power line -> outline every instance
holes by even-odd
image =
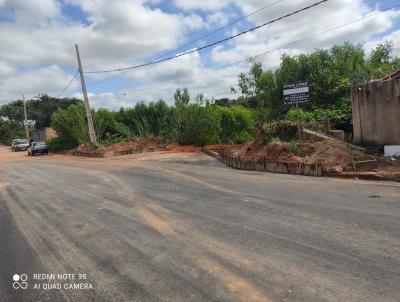
[[[202,50],[209,48],[216,45],[233,39],[266,26],[277,22],[289,17],[310,9],[322,4],[330,0],[322,0],[313,4],[280,17],[249,29],[210,44],[208,44],[199,48],[188,51],[184,53],[178,54],[177,55],[154,61],[129,67],[113,69],[96,71],[86,71],[87,74],[104,73],[117,72],[126,70],[135,69],[147,66],[156,64],[167,61],[193,53]]]
[[[78,74],[79,73],[79,69],[78,69],[71,79],[67,84],[62,90],[59,94],[58,97],[58,98],[62,96],[63,94],[68,88],[72,83]]]
[[[197,38],[173,50],[159,56],[153,58],[153,60],[155,60],[159,59],[183,49],[190,45],[195,43],[218,32],[223,30],[236,24],[243,20],[260,12],[277,4],[285,0],[279,0],[258,9],[224,26],[220,27]],[[130,71],[131,70],[127,70],[115,75],[114,75],[98,81],[88,86],[89,87],[93,87],[112,79],[120,76]]]
[[[175,49],[155,58],[156,59],[158,59],[166,56],[176,52],[185,48],[199,41],[216,33],[234,25],[245,19],[258,13],[279,3],[283,1],[284,0],[279,0],[258,9],[240,18],[235,20],[232,22],[227,24],[227,25],[220,27],[201,36],[193,40],[192,40],[185,44]]]
[[[253,59],[263,56],[267,54],[284,48],[307,40],[311,38],[325,34],[350,25],[364,20],[385,12],[396,8],[400,6],[400,4],[383,10],[374,12],[365,16],[358,18],[348,22],[328,29],[308,36],[295,41],[291,42],[279,47],[260,53],[232,63],[217,67],[211,70],[198,74],[194,75],[188,78],[193,78],[209,74],[217,70],[240,64],[240,63],[249,62]],[[160,84],[152,84],[154,85],[145,86],[137,88],[131,89],[136,91],[145,90],[153,88],[156,88],[160,86]],[[163,82],[166,83],[176,81],[175,79],[171,79]]]

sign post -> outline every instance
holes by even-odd
[[[308,102],[309,98],[309,92],[308,83],[306,82],[298,82],[300,83],[296,83],[284,85],[283,89],[284,103],[289,105],[296,104],[297,116],[297,124],[299,140],[301,143],[300,115],[299,117],[299,104],[302,103]]]

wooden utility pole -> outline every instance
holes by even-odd
[[[29,132],[27,120],[27,115],[26,106],[25,97],[23,94],[23,103],[24,115],[24,119],[25,129],[26,139],[29,140]]]
[[[85,105],[86,115],[88,126],[90,141],[93,145],[95,145],[97,141],[96,135],[93,123],[91,111],[88,97],[87,92],[86,85],[85,81],[79,51],[77,43],[75,46],[76,50],[77,57],[80,75],[82,87],[83,96]]]

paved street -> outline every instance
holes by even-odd
[[[181,153],[150,153],[106,159],[78,159],[67,156],[41,156],[26,158],[25,153],[17,153],[10,159],[9,150],[1,147],[0,161],[0,301],[288,301],[400,301],[400,184],[307,177],[231,170],[205,154]],[[94,289],[33,289],[34,283],[53,283],[57,282],[34,280],[33,273],[61,273],[86,275],[86,279],[62,282],[91,284]],[[28,289],[14,289],[12,276],[16,273],[28,275]]]

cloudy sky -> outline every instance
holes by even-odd
[[[20,98],[23,93],[29,98],[41,94],[58,95],[73,76],[77,68],[74,44],[79,44],[85,72],[125,67],[192,50],[276,18],[319,1],[318,0],[114,0],[0,0],[0,104]],[[383,13],[375,13],[399,4],[399,0],[329,0],[319,6],[214,47],[163,63],[122,73],[96,74],[86,74],[90,100],[93,106],[117,109],[122,106],[130,106],[141,100],[149,101],[161,98],[171,102],[174,91],[177,87],[188,87],[192,95],[203,93],[208,97],[229,96],[231,86],[236,86],[239,73],[247,70],[254,60],[261,62],[265,68],[276,68],[282,53],[296,54],[310,51],[316,48],[330,48],[333,44],[348,41],[361,44],[368,53],[377,43],[386,40],[394,41],[395,55],[400,55],[400,7]],[[75,79],[62,96],[81,96],[79,77]],[[369,18],[324,34],[317,34],[370,14],[374,14]],[[226,25],[269,5],[271,6],[231,26]],[[276,50],[251,60],[235,64],[239,61],[273,49]],[[224,29],[202,39],[198,38],[225,25]],[[292,43],[310,36],[308,40],[297,43]],[[193,39],[198,42],[187,45]]]

